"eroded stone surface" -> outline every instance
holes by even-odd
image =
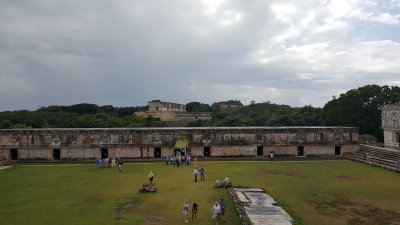
[[[276,201],[270,196],[263,192],[258,191],[260,190],[264,190],[255,188],[249,188],[247,192],[246,188],[235,188],[236,193],[241,203],[245,205],[244,208],[248,217],[254,225],[292,225],[293,220],[282,208],[276,205]]]

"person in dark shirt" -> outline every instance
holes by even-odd
[[[193,203],[192,210],[192,221],[194,217],[196,220],[197,218],[198,204],[197,203]]]

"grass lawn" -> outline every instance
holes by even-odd
[[[343,160],[339,161],[266,161],[244,162],[235,161],[225,162],[199,162],[199,168],[204,167],[206,172],[206,182],[193,182],[193,167],[182,166],[178,168],[160,163],[138,164],[125,164],[125,174],[117,174],[116,169],[97,169],[94,164],[81,165],[71,164],[56,165],[52,164],[31,166],[18,164],[10,169],[0,170],[0,224],[41,224],[106,224],[153,224],[168,225],[185,224],[182,210],[184,200],[188,200],[190,205],[196,201],[199,205],[198,219],[189,224],[213,224],[211,217],[211,208],[214,201],[223,198],[227,201],[226,224],[233,225],[241,223],[228,192],[224,189],[217,189],[213,187],[216,179],[230,177],[234,185],[254,187],[262,187],[296,220],[296,224],[318,225],[339,224],[400,224],[400,174],[398,174],[364,164]],[[139,194],[138,189],[147,182],[147,175],[150,170],[155,174],[156,193]]]

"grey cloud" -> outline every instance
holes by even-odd
[[[58,104],[63,105],[84,102],[118,105],[145,105],[148,100],[155,99],[184,103],[193,101],[210,102],[231,99],[266,101],[295,105],[311,104],[321,106],[338,90],[354,88],[368,82],[356,76],[371,78],[370,82],[380,83],[391,82],[397,74],[381,76],[379,80],[360,72],[356,73],[346,68],[339,68],[345,61],[339,57],[330,57],[326,60],[320,59],[313,64],[305,61],[301,51],[292,53],[287,50],[292,46],[301,46],[318,42],[333,42],[339,44],[321,51],[329,55],[336,53],[339,45],[345,50],[355,43],[345,30],[334,30],[341,35],[332,35],[332,31],[311,35],[311,29],[322,23],[322,15],[299,35],[289,38],[284,47],[270,40],[289,31],[293,26],[277,21],[270,5],[282,1],[222,1],[219,9],[213,12],[203,6],[202,1],[144,1],[140,2],[124,1],[4,1],[0,5],[0,110],[35,109],[41,106]],[[303,2],[291,1],[287,4],[299,4],[297,8],[306,12],[310,9],[328,11],[317,1]],[[264,64],[259,61],[259,56],[277,58],[274,62]],[[293,21],[298,21],[304,16],[300,14],[293,17]],[[264,54],[253,56],[257,50],[264,50]],[[328,65],[323,69],[312,69],[322,65]],[[300,74],[314,74],[309,77]],[[228,20],[234,24],[226,25]],[[398,55],[392,52],[390,57]],[[208,1],[213,4],[219,1]],[[390,56],[384,54],[383,59]]]

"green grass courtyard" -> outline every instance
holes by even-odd
[[[206,181],[194,183],[193,178],[193,165],[180,167],[168,166],[161,162],[124,164],[125,174],[118,174],[116,169],[96,168],[95,164],[16,164],[11,168],[0,171],[0,224],[11,225],[38,224],[42,225],[83,224],[151,224],[170,225],[185,224],[182,210],[184,200],[188,200],[190,205],[196,201],[199,205],[198,217],[196,221],[189,220],[189,224],[213,224],[211,208],[214,201],[224,198],[227,203],[227,210],[224,224],[235,225],[242,224],[227,190],[214,188],[215,180],[230,177],[234,186],[263,187],[295,220],[297,225],[361,224],[371,224],[393,225],[400,224],[400,174],[363,164],[345,160],[310,161],[204,161],[197,163],[206,170]],[[147,175],[150,170],[155,174],[156,193],[139,193],[138,189],[144,184],[148,182]]]

